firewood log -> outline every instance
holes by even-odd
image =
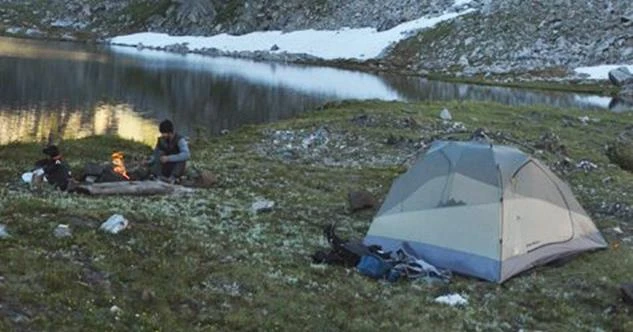
[[[75,189],[79,192],[91,195],[154,195],[177,194],[191,193],[194,190],[178,185],[174,185],[158,181],[119,181],[113,182],[87,184],[81,184]]]

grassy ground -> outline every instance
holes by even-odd
[[[335,104],[288,121],[270,125],[246,127],[225,136],[192,142],[195,166],[213,171],[220,177],[220,186],[183,197],[122,197],[96,198],[47,190],[31,192],[15,180],[39,156],[39,145],[15,144],[0,147],[0,222],[6,225],[11,237],[0,241],[0,330],[188,331],[227,330],[374,330],[381,329],[495,331],[534,329],[553,331],[633,330],[632,309],[619,299],[618,284],[631,280],[633,227],[625,215],[605,212],[603,203],[618,202],[626,207],[632,205],[633,176],[608,162],[603,146],[633,122],[633,115],[537,107],[520,108],[491,104],[454,102],[413,104],[368,102]],[[345,195],[351,189],[365,189],[382,199],[394,178],[406,168],[401,163],[416,150],[418,143],[446,133],[452,124],[443,124],[437,116],[444,106],[470,131],[483,126],[502,142],[515,141],[527,146],[537,145],[544,133],[555,133],[574,161],[589,159],[599,167],[588,172],[571,169],[563,174],[610,243],[610,249],[582,255],[562,267],[540,267],[499,285],[458,276],[448,285],[428,285],[423,282],[384,283],[368,279],[348,268],[311,265],[309,255],[326,245],[320,233],[323,225],[337,220],[342,235],[362,237],[375,211],[349,212]],[[149,153],[149,147],[111,137],[97,137],[61,143],[66,157],[77,171],[87,161],[104,161],[113,150],[123,150],[130,157]],[[330,142],[314,150],[296,147],[301,137],[324,125],[331,131]],[[100,223],[116,212],[131,220],[131,227],[116,235],[96,231]],[[434,297],[455,291],[468,297],[469,305],[455,308],[433,302]],[[259,196],[277,203],[270,213],[253,214],[249,207]],[[74,235],[64,239],[54,238],[53,229],[59,224],[69,224]],[[562,157],[545,149],[536,155],[553,167]],[[296,136],[292,142],[279,142],[279,132]],[[593,120],[584,125],[577,117],[587,115]],[[455,138],[468,136],[457,131]],[[618,225],[624,233],[612,231]]]

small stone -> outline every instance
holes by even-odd
[[[155,299],[156,297],[155,293],[152,290],[148,289],[143,289],[141,296],[141,299],[146,302],[149,302]]]
[[[446,121],[448,121],[452,120],[452,116],[448,109],[444,108],[441,112],[440,114],[440,118]]]
[[[116,234],[128,227],[129,221],[120,214],[114,214],[100,226],[100,229],[113,234]]]
[[[4,224],[0,224],[0,239],[9,238],[10,236],[6,230],[6,226]]]
[[[588,160],[582,160],[576,164],[576,167],[585,171],[590,171],[598,168],[598,166],[592,162]]]
[[[278,51],[280,49],[278,45],[276,44],[274,44],[270,49],[270,51]]]
[[[591,119],[587,116],[581,116],[583,117],[579,117],[578,119],[583,125],[587,125],[590,120]]]
[[[56,238],[60,238],[71,237],[72,235],[72,233],[68,225],[63,224],[59,224],[54,230],[54,235]]]
[[[206,170],[203,170],[195,180],[195,182],[194,186],[198,188],[211,188],[217,185],[218,181],[217,176],[211,172]]]
[[[258,199],[257,201],[252,204],[251,209],[253,213],[260,213],[272,211],[273,208],[276,202],[272,201],[263,199]]]
[[[354,191],[348,193],[348,199],[351,211],[353,212],[364,209],[371,208],[375,207],[377,204],[376,200],[370,192],[362,190],[364,191]]]

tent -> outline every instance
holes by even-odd
[[[501,283],[513,276],[532,267],[587,250],[605,248],[607,244],[568,186],[539,161],[515,148],[475,141],[466,142],[436,141],[413,165],[408,171],[396,179],[374,219],[364,240],[365,245],[380,245],[386,250],[394,250],[405,246],[416,255],[437,266],[459,273]]]

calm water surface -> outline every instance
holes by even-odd
[[[328,102],[343,99],[418,100],[482,100],[514,105],[544,105],[620,111],[629,109],[605,97],[558,92],[544,92],[506,88],[447,83],[403,76],[379,75],[329,68],[257,62],[230,58],[181,55],[131,48],[0,38],[0,144],[17,141],[43,140],[51,132],[67,138],[109,133],[149,143],[155,142],[157,122],[165,118],[172,119],[180,132],[193,136],[214,134],[246,124],[269,122],[290,117]]]

